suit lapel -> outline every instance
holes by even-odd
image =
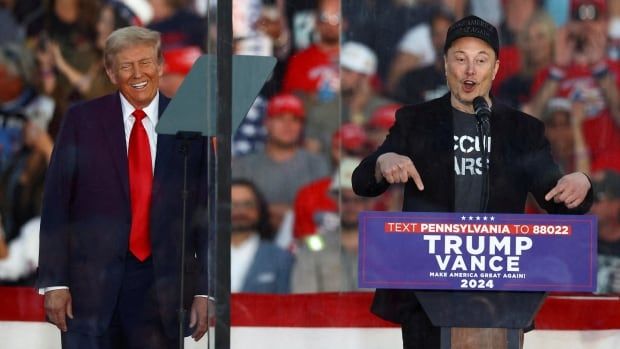
[[[246,291],[250,290],[255,289],[256,277],[260,271],[259,266],[262,265],[262,261],[261,261],[263,257],[262,248],[261,244],[259,242],[259,246],[248,270],[242,284],[242,291]]]
[[[114,166],[118,173],[121,184],[125,194],[125,197],[129,199],[128,166],[127,149],[120,97],[118,92],[109,96],[110,100],[109,104],[110,108],[104,111],[100,119],[102,123],[102,128],[112,156]]]
[[[499,137],[496,135],[508,135],[515,131],[506,121],[505,117],[510,111],[505,109],[497,100],[493,99],[492,115],[490,120],[491,132],[491,139],[489,171],[489,200],[488,207],[497,207],[496,200],[503,200],[503,198],[492,195],[503,191],[499,188],[498,180],[501,176],[500,169],[505,167],[504,160],[511,158],[510,154],[505,154],[510,148],[506,146],[507,137]]]
[[[152,192],[153,193],[152,197],[155,198],[161,187],[167,173],[169,173],[171,169],[166,167],[173,165],[171,158],[174,154],[176,148],[175,145],[175,136],[160,134],[157,137],[156,158],[155,163],[154,176]],[[169,100],[160,93],[159,108],[159,118],[161,119],[164,111],[168,104]]]

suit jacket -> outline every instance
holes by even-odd
[[[403,211],[438,212],[454,212],[455,187],[452,110],[449,93],[442,97],[418,105],[402,107],[396,114],[396,121],[382,145],[373,153],[363,160],[353,173],[352,182],[354,191],[361,196],[378,196],[390,186],[385,180],[377,184],[374,176],[376,160],[382,153],[393,152],[411,157],[424,183],[424,191],[419,191],[411,179],[405,186]],[[549,144],[544,135],[544,125],[538,120],[526,114],[511,108],[494,99],[491,119],[491,145],[489,171],[489,192],[488,213],[523,213],[528,192],[532,193],[540,206],[550,213],[565,213],[578,214],[587,212],[592,203],[592,188],[581,206],[570,211],[564,205],[545,201],[544,196],[555,185],[562,174],[552,157]],[[409,316],[411,311],[422,311],[412,291],[377,289],[371,311],[387,320],[400,323]]]
[[[283,250],[274,244],[266,241],[261,241],[242,286],[242,292],[257,293],[290,293],[291,286],[290,282],[291,278],[291,273],[294,262],[293,256],[287,251]]]
[[[72,295],[74,319],[67,322],[70,330],[93,335],[101,334],[109,325],[121,284],[128,246],[131,217],[129,190],[127,148],[119,92],[76,105],[68,110],[57,138],[46,179],[41,222],[39,265],[37,287],[41,288],[62,285],[68,286]],[[175,335],[177,327],[179,264],[182,209],[183,157],[179,150],[181,142],[173,136],[159,134],[158,138],[153,183],[150,221],[153,268],[161,316],[168,335]],[[190,306],[194,294],[207,294],[207,232],[200,225],[188,230],[186,245],[185,307]],[[201,137],[190,145],[188,167],[188,227],[197,213],[205,213],[207,198],[207,141]],[[160,94],[159,107],[160,116],[170,100]]]

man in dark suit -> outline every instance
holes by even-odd
[[[113,32],[107,40],[104,53],[104,63],[109,78],[118,88],[119,92],[71,107],[65,117],[56,142],[46,180],[40,236],[40,255],[37,287],[44,293],[47,319],[60,329],[63,348],[175,348],[178,338],[180,236],[182,213],[183,155],[179,152],[180,142],[173,136],[155,134],[155,125],[169,101],[157,91],[163,63],[159,33],[138,27],[126,27]],[[184,308],[191,308],[189,319],[195,341],[204,335],[207,327],[207,235],[204,229],[194,228],[189,231],[186,244]],[[188,220],[206,208],[206,141],[202,138],[190,144],[188,167]]]
[[[392,183],[405,183],[403,211],[446,212],[478,212],[485,206],[487,212],[506,213],[523,213],[528,192],[532,193],[542,208],[553,213],[586,213],[593,201],[590,179],[583,173],[562,174],[552,158],[548,141],[544,138],[544,124],[530,116],[506,106],[489,96],[492,81],[499,68],[499,42],[496,28],[476,16],[469,16],[453,24],[448,31],[444,49],[446,74],[450,94],[418,105],[404,107],[397,112],[396,121],[382,145],[359,165],[352,177],[353,188],[358,195],[369,196],[381,195]],[[378,289],[371,309],[382,318],[402,324],[404,348],[439,348],[439,329],[433,326],[418,302],[413,291]],[[491,107],[490,136],[479,137],[473,100],[481,95]],[[483,189],[488,191],[488,200],[484,200]],[[484,148],[490,153],[486,158]]]

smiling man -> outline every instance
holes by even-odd
[[[179,278],[181,211],[180,201],[183,185],[183,158],[179,150],[181,143],[175,137],[155,134],[155,125],[170,100],[158,92],[163,60],[161,54],[159,33],[138,27],[126,27],[113,32],[106,41],[104,59],[107,74],[119,92],[74,106],[67,112],[55,146],[46,180],[41,225],[39,267],[37,287],[45,294],[46,317],[61,330],[62,348],[68,348],[172,348],[178,341]],[[207,278],[206,273],[207,235],[204,229],[193,229],[187,239],[186,247],[184,308],[191,308],[189,320],[196,341],[202,337],[207,327]],[[188,169],[188,218],[206,208],[206,141],[202,139],[190,145]]]
[[[403,107],[397,112],[396,121],[382,145],[358,166],[352,177],[353,188],[358,195],[375,196],[382,194],[392,183],[405,183],[403,211],[434,212],[474,212],[523,213],[527,194],[532,193],[541,207],[552,213],[586,213],[592,203],[592,189],[588,177],[582,173],[562,174],[551,156],[549,144],[545,138],[543,124],[531,116],[510,108],[488,95],[493,81],[500,66],[498,58],[499,42],[496,28],[478,17],[468,16],[453,24],[447,32],[444,50],[445,69],[449,91],[445,96],[421,104]],[[377,289],[372,308],[372,312],[385,319],[402,325],[404,348],[439,348],[440,329],[433,326],[418,302],[413,291]],[[490,132],[481,138],[478,128],[473,102],[476,97],[482,97],[490,107]]]

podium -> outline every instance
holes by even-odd
[[[523,347],[524,330],[533,328],[532,322],[543,302],[547,291],[592,292],[596,289],[597,251],[596,220],[595,216],[555,215],[489,214],[388,212],[362,212],[360,218],[359,286],[364,288],[403,289],[412,290],[432,324],[441,328],[441,349],[518,349]]]
[[[517,349],[522,348],[523,340],[523,329],[531,327],[534,318],[545,298],[545,292],[507,292],[417,291],[415,293],[425,312],[435,326],[441,327],[441,349],[477,349],[482,348],[505,349]]]

